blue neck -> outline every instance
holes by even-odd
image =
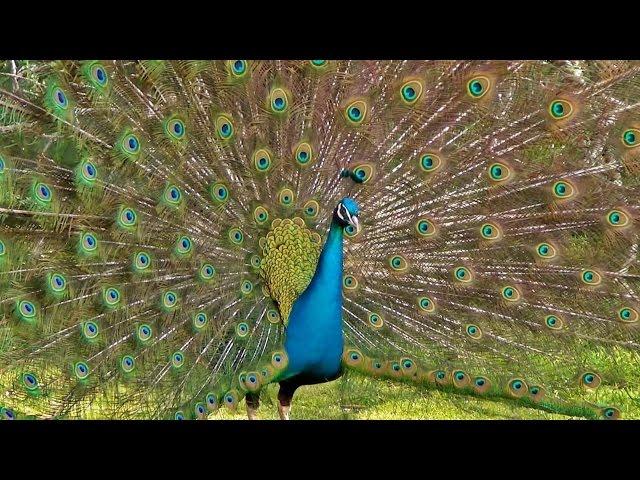
[[[312,296],[315,290],[322,289],[325,294],[331,294],[340,299],[340,305],[342,302],[342,287],[343,265],[343,227],[334,219],[331,224],[329,234],[319,258],[316,270],[313,278],[308,287],[304,293],[310,292]]]
[[[300,375],[325,381],[333,378],[340,373],[343,347],[342,312],[343,227],[333,220],[329,233],[318,262],[314,276],[308,287],[294,302],[286,331],[285,348],[289,358],[288,367],[278,380]]]

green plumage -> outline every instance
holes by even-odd
[[[369,376],[495,401],[515,402],[555,413],[591,418],[634,417],[623,399],[640,395],[640,364],[638,226],[640,199],[640,66],[636,62],[232,61],[162,61],[0,62],[0,382],[2,417],[88,418],[93,401],[107,418],[203,418],[221,406],[233,408],[285,374],[291,362],[284,345],[291,307],[310,283],[338,201],[347,196],[358,202],[361,227],[344,226],[343,304],[344,366]],[[597,393],[604,389],[621,404],[604,403]]]

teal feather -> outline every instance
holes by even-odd
[[[640,415],[629,398],[640,394],[637,370],[640,339],[638,237],[640,149],[640,70],[635,62],[325,61],[10,61],[0,63],[0,381],[2,418],[205,418],[222,405],[233,410],[245,399],[252,417],[263,388],[279,382],[281,415],[286,418],[294,391],[303,385],[331,380],[351,369],[369,376],[492,401],[505,401],[572,416],[611,418]]]

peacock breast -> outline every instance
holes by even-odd
[[[341,360],[344,344],[341,315],[341,298],[326,292],[312,292],[307,295],[303,295],[294,303],[290,318],[289,324],[286,330],[285,349],[289,358],[289,362],[285,378],[300,375],[320,380],[335,378],[341,370]]]

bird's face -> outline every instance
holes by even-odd
[[[348,197],[344,197],[338,204],[334,216],[340,224],[344,227],[351,225],[356,229],[356,233],[359,231],[360,227],[358,219],[359,209],[357,203],[352,199]]]

